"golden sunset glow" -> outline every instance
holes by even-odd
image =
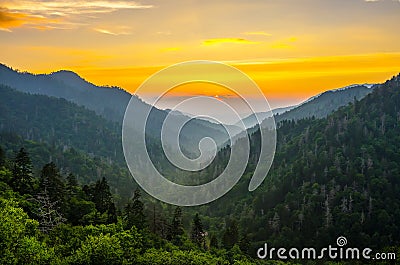
[[[164,67],[187,60],[208,60],[224,62],[236,67],[254,79],[268,98],[274,100],[277,107],[299,102],[319,92],[356,83],[371,83],[382,82],[400,71],[400,36],[397,32],[400,21],[400,1],[367,1],[361,0],[339,1],[204,1],[200,3],[189,1],[49,1],[43,2],[26,0],[20,1],[1,1],[0,9],[1,62],[19,70],[37,73],[48,73],[62,69],[73,70],[89,81],[99,85],[119,86],[132,92],[147,78]],[[201,86],[192,86],[187,92],[203,93]],[[216,96],[216,91],[208,91],[210,96]]]

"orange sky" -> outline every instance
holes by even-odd
[[[345,0],[333,1],[328,0],[246,1],[233,0],[209,1],[167,1],[155,0],[136,2],[124,0],[54,1],[39,2],[31,0],[11,1],[0,1],[0,46],[1,62],[18,69],[38,73],[47,73],[61,69],[72,70],[95,84],[120,86],[132,92],[148,77],[165,66],[189,60],[208,60],[225,62],[238,68],[255,80],[268,98],[275,101],[274,106],[279,106],[297,103],[320,92],[356,83],[371,83],[382,82],[400,72],[400,34],[397,34],[400,23],[400,0]]]
[[[320,57],[303,59],[296,59],[272,62],[268,63],[253,63],[231,64],[251,77],[259,86],[268,98],[288,98],[294,100],[302,100],[326,90],[345,86],[351,84],[375,83],[382,82],[399,73],[400,71],[400,53],[395,53],[391,54],[375,54],[348,56]],[[114,84],[123,87],[132,92],[147,78],[163,68],[163,66],[157,66],[153,67],[112,68],[96,69],[85,69],[79,70],[79,73],[88,80],[102,84],[108,84],[111,76]],[[199,85],[198,92],[203,94],[201,87],[203,85]],[[196,90],[195,86],[191,86],[191,91]],[[216,94],[210,91],[210,94]]]

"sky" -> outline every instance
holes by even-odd
[[[296,104],[320,92],[356,83],[371,83],[382,82],[400,72],[400,0],[258,0],[178,1],[152,0],[148,1],[108,0],[39,1],[29,0],[14,1],[0,0],[0,61],[16,69],[36,73],[48,73],[62,69],[72,70],[89,81],[98,85],[108,85],[119,86],[133,93],[141,83],[154,73],[167,66],[189,60],[209,60],[227,63],[241,70],[256,82],[273,107],[279,107]],[[181,97],[190,94],[215,94],[214,91],[203,91],[192,86],[190,91],[181,91],[175,95]],[[148,93],[157,94],[157,90]]]

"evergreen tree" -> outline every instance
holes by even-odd
[[[244,253],[248,253],[250,248],[250,241],[247,235],[247,233],[243,233],[243,234],[239,242],[239,246],[241,251]]]
[[[117,221],[117,211],[114,203],[111,203],[109,206],[107,213],[108,213],[107,219],[107,223],[111,224],[112,223],[116,223]]]
[[[31,193],[33,192],[34,184],[34,177],[32,173],[32,164],[29,156],[25,149],[21,148],[15,157],[13,169],[12,171],[13,175],[13,179],[12,183],[10,183],[14,190],[22,194]]]
[[[226,229],[223,236],[223,244],[225,248],[229,249],[233,247],[238,241],[239,232],[238,231],[238,226],[235,220],[232,220],[229,225]]]
[[[212,235],[210,239],[210,248],[215,248],[215,249],[219,248],[219,244],[218,239],[215,235]]]
[[[182,210],[179,206],[175,208],[175,209],[171,225],[170,232],[170,240],[176,245],[181,245],[182,243],[182,235],[184,235],[184,230],[182,220]]]
[[[66,181],[67,179],[66,188],[67,194],[69,198],[75,196],[78,190],[78,184],[76,176],[71,173],[70,172],[67,176]]]
[[[141,200],[141,192],[139,188],[137,188],[134,193],[134,195],[132,199],[132,202],[127,204],[125,208],[126,222],[127,227],[129,228],[133,226],[134,226],[139,229],[144,229],[146,225],[146,217],[144,213],[144,204]]]
[[[47,164],[42,168],[40,176],[40,181],[39,185],[40,191],[46,190],[51,202],[56,202],[62,207],[64,203],[65,199],[65,185],[58,169],[55,164],[52,162]]]
[[[6,156],[4,151],[1,147],[0,145],[0,167],[4,166],[5,165],[6,157]]]
[[[202,223],[198,213],[197,212],[193,220],[193,222],[191,236],[191,240],[196,244],[199,246],[205,246],[205,238],[206,234],[204,231]]]
[[[106,212],[109,208],[113,201],[109,186],[106,179],[103,177],[102,179],[97,181],[94,185],[84,187],[84,190],[88,197],[90,201],[94,202],[96,206],[97,211],[102,214]]]
[[[76,187],[78,186],[78,182],[76,176],[74,174],[70,173],[67,176],[67,187]]]
[[[101,215],[106,214],[106,222],[111,223],[117,221],[116,214],[115,206],[114,204],[112,195],[107,181],[104,177],[100,180],[98,180],[94,186],[86,188],[86,191],[89,196],[90,200],[95,203],[96,209]]]

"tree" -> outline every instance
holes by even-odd
[[[184,232],[182,220],[182,210],[179,206],[175,208],[175,209],[171,224],[170,233],[170,240],[176,245],[181,245],[182,243],[182,237],[184,234]]]
[[[7,200],[0,198],[0,254],[0,264],[49,264],[52,259],[54,259],[54,251],[48,248],[45,243],[40,242],[37,238],[37,232],[38,222],[29,218],[27,214],[18,205],[14,200]]]
[[[52,162],[47,164],[42,168],[40,176],[40,182],[39,186],[41,191],[45,190],[48,195],[51,202],[57,202],[60,207],[64,207],[65,185],[58,169],[55,164]]]
[[[80,248],[76,250],[71,258],[71,264],[92,265],[113,265],[122,264],[123,258],[123,251],[119,240],[116,235],[104,234],[101,233],[100,235],[96,236],[89,235],[86,239],[82,244]]]
[[[0,167],[4,166],[5,165],[6,157],[6,156],[4,151],[1,147],[0,145]]]
[[[196,245],[201,246],[205,246],[205,238],[206,234],[203,228],[203,226],[200,218],[198,213],[196,213],[195,217],[194,217],[192,226],[191,239]]]
[[[250,248],[250,241],[247,235],[247,233],[243,233],[243,234],[239,242],[239,246],[241,251],[244,253],[248,253]]]
[[[36,213],[38,217],[39,221],[39,228],[43,233],[47,233],[53,229],[56,226],[60,224],[66,220],[59,211],[58,206],[59,201],[51,201],[50,197],[47,191],[47,188],[45,187],[44,191],[37,195],[35,199],[39,206]]]
[[[210,239],[210,248],[215,248],[215,249],[219,248],[219,244],[218,239],[215,235],[212,235]]]
[[[23,147],[21,148],[15,157],[13,169],[12,171],[13,175],[13,181],[10,183],[14,190],[21,194],[32,193],[34,186],[34,177],[32,173],[32,164],[28,154]]]
[[[69,197],[75,196],[78,188],[78,182],[76,176],[71,173],[70,172],[67,176],[66,181],[67,179],[66,188],[67,192]]]
[[[88,186],[84,186],[83,189],[90,201],[94,202],[96,206],[96,210],[100,213],[100,215],[106,214],[106,223],[113,223],[117,221],[116,213],[115,204],[114,204],[112,195],[110,191],[110,188],[108,184],[106,179],[103,177],[102,179],[97,181],[94,185]],[[100,221],[103,218],[99,218]]]
[[[235,220],[232,220],[229,225],[226,229],[223,236],[223,244],[225,248],[229,249],[233,247],[238,241],[239,234],[238,230],[238,226]]]
[[[140,230],[140,229],[144,229],[146,225],[146,217],[144,213],[144,205],[140,198],[141,198],[141,192],[139,188],[137,188],[134,193],[134,195],[132,199],[132,203],[128,203],[125,208],[126,224],[129,229],[133,226],[134,226]]]

